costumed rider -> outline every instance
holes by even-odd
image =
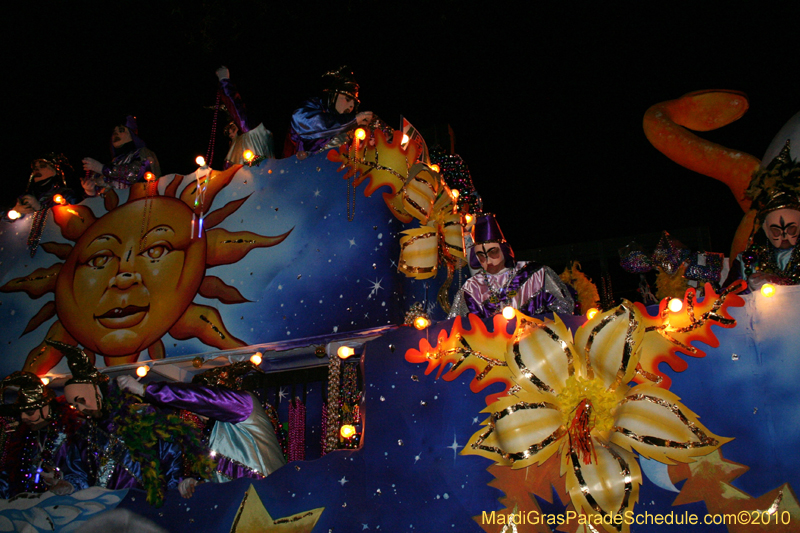
[[[274,158],[273,139],[272,133],[261,122],[256,126],[252,125],[253,120],[248,115],[244,103],[240,94],[230,78],[230,73],[227,67],[223,66],[215,71],[220,83],[221,97],[230,120],[223,131],[230,140],[230,147],[226,156],[224,168],[226,169],[236,164],[245,164],[244,152],[248,150],[253,151],[254,161],[266,158]]]
[[[54,197],[59,193],[69,204],[76,204],[83,198],[67,185],[67,177],[72,174],[73,169],[68,160],[63,154],[49,153],[32,161],[31,166],[32,171],[29,178],[25,193],[18,197],[17,202],[13,209],[16,213],[23,215],[45,210],[55,205]]]
[[[74,463],[81,460],[79,454],[69,453],[76,446],[75,437],[81,423],[80,417],[62,399],[57,399],[55,393],[44,385],[38,376],[30,372],[18,371],[6,377],[0,385],[0,395],[5,403],[6,389],[17,387],[18,391],[16,401],[10,406],[14,416],[19,418],[20,423],[16,431],[10,435],[6,447],[6,453],[2,459],[0,485],[0,498],[10,498],[21,493],[41,493],[50,491],[58,495],[67,495],[88,486],[78,473],[82,467]]]
[[[87,196],[95,196],[104,188],[126,189],[135,183],[145,181],[145,173],[150,172],[154,175],[154,179],[158,179],[161,175],[160,166],[155,153],[148,149],[143,141],[138,135],[136,117],[128,115],[124,122],[114,127],[111,137],[111,142],[113,159],[110,165],[105,165],[94,159],[87,157],[82,160],[84,169],[89,174],[81,180],[82,185]]]
[[[515,262],[513,251],[506,241],[493,214],[482,214],[476,218],[473,233],[474,244],[470,250],[469,264],[480,271],[466,281],[455,297],[450,314],[450,318],[460,315],[475,314],[482,318],[489,318],[501,312],[506,306],[510,306],[530,316],[550,312],[573,314],[575,307],[574,300],[566,286],[551,268],[534,262]]]
[[[746,193],[753,201],[753,207],[758,210],[748,248],[737,257],[737,268],[733,268],[726,285],[736,279],[746,279],[750,289],[757,290],[766,283],[781,285],[800,285],[800,253],[797,246],[800,233],[800,162],[791,159],[789,142],[787,141],[782,151],[765,169],[756,172]],[[756,243],[755,234],[760,227],[769,242]]]
[[[368,126],[373,120],[373,113],[369,111],[356,112],[359,104],[359,86],[348,66],[343,66],[338,69],[327,72],[322,76],[323,84],[323,97],[313,97],[305,101],[292,115],[290,127],[284,148],[284,158],[296,154],[299,159],[304,159],[307,155],[342,145],[348,140],[350,132],[360,126]]]
[[[272,423],[257,397],[251,392],[237,389],[238,378],[257,369],[250,361],[244,361],[210,370],[196,376],[192,383],[168,382],[149,383],[146,387],[129,376],[121,376],[117,378],[120,387],[144,398],[147,402],[178,409],[183,409],[207,418],[213,425],[210,432],[208,445],[217,461],[216,471],[212,474],[212,481],[220,483],[243,477],[262,479],[286,463]],[[197,480],[188,477],[182,484],[182,494],[186,497],[192,496]]]
[[[145,489],[148,503],[157,506],[163,505],[166,489],[177,488],[182,479],[184,459],[201,475],[208,475],[213,465],[202,442],[202,437],[197,429],[177,415],[166,413],[149,404],[142,404],[139,398],[118,388],[115,382],[109,383],[109,377],[99,372],[90,361],[86,353],[74,346],[56,341],[46,340],[48,344],[60,350],[66,357],[72,376],[66,383],[64,390],[66,400],[88,420],[82,429],[84,468],[82,474],[88,485],[102,487],[113,490],[128,488]]]

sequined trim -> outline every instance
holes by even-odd
[[[523,401],[491,414],[487,428],[471,446],[474,449],[479,449],[498,454],[504,459],[513,463],[519,460],[523,460],[528,458],[535,453],[537,453],[558,440],[566,434],[566,430],[563,425],[558,428],[550,435],[540,442],[532,444],[527,450],[520,452],[507,452],[499,447],[483,445],[484,440],[490,436],[495,430],[497,421],[520,410],[533,409],[548,409],[557,410],[557,406],[548,402],[529,403]]]
[[[686,417],[677,405],[670,402],[664,399],[653,396],[641,394],[637,394],[623,399],[619,405],[634,401],[645,401],[653,403],[669,410],[698,438],[699,442],[676,442],[658,437],[643,435],[639,435],[625,428],[616,425],[613,430],[618,432],[632,439],[647,445],[670,448],[681,449],[688,449],[705,447],[710,446],[719,446],[719,441],[708,436]]]

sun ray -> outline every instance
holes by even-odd
[[[246,346],[246,343],[232,336],[227,330],[217,310],[210,306],[191,304],[181,318],[169,331],[170,335],[179,340],[184,340],[195,337],[205,344],[220,349],[231,349]]]
[[[208,214],[205,218],[204,227],[210,229],[215,227],[226,219],[230,215],[238,210],[245,201],[251,196],[249,195],[244,198],[230,202],[224,206]]]
[[[84,232],[97,220],[92,210],[88,207],[84,205],[73,205],[63,206],[57,205],[52,208],[55,223],[61,228],[61,233],[63,237],[73,242],[77,241]]]
[[[68,257],[72,250],[73,246],[63,243],[47,242],[41,244],[41,248],[46,251],[46,252],[56,256],[59,259],[64,260]]]
[[[223,172],[213,171],[206,177],[200,179],[200,186],[205,188],[204,193],[199,196],[199,201],[197,206],[195,206],[195,201],[198,196],[198,184],[195,182],[188,184],[181,194],[180,200],[184,202],[198,214],[208,212],[217,194],[230,183],[234,175],[243,165],[235,165]]]
[[[198,292],[203,297],[211,299],[216,299],[225,304],[231,304],[251,302],[251,300],[246,299],[236,288],[226,284],[219,278],[215,276],[206,276],[203,281]]]
[[[165,189],[164,195],[170,197],[176,197],[177,191],[179,187],[183,181],[184,177],[183,175],[176,174],[170,182]]]
[[[48,320],[56,316],[56,308],[54,300],[45,303],[28,323],[25,329],[20,336],[21,337],[36,329]]]
[[[62,353],[58,350],[47,344],[43,340],[39,345],[29,352],[23,370],[32,372],[38,375],[42,375],[46,373],[58,363],[62,357]],[[77,345],[77,341],[69,334],[63,326],[60,321],[56,321],[50,328],[45,338],[73,345]]]
[[[294,228],[281,235],[275,236],[262,236],[248,231],[236,232],[230,232],[226,230],[217,228],[206,232],[208,245],[206,263],[208,267],[229,264],[240,260],[255,248],[275,246],[287,238]]]
[[[54,292],[56,284],[57,276],[63,265],[62,263],[57,263],[45,268],[41,268],[37,269],[29,275],[24,277],[15,278],[9,281],[0,288],[0,292],[25,292],[31,299],[37,299],[45,294]]]

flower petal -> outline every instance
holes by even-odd
[[[575,373],[575,355],[571,333],[559,317],[555,314],[555,322],[545,322],[527,317],[522,319],[516,338],[512,343],[511,354],[507,356],[509,367],[518,382],[530,389],[558,394],[562,389],[568,377]]]
[[[511,465],[515,468],[522,468],[534,463],[542,464],[558,449],[558,442],[566,432],[562,425],[560,412],[552,401],[554,397],[544,394],[528,394],[523,392],[524,399],[511,396],[501,398],[487,408],[492,414],[484,423],[485,427],[471,437],[463,453],[480,455],[495,460],[498,464]]]
[[[632,379],[639,359],[639,349],[645,331],[642,322],[640,313],[630,302],[624,301],[622,305],[594,318],[585,324],[577,331],[575,341],[576,350],[585,376],[590,379],[597,377],[601,378],[606,386],[613,390]]]
[[[621,531],[613,525],[615,519],[625,532],[629,527],[622,522],[626,511],[632,510],[638,498],[642,477],[641,471],[633,453],[592,438],[596,457],[590,464],[584,464],[570,446],[565,446],[562,455],[562,474],[566,473],[566,487],[570,494],[571,500],[576,509],[590,515],[589,520],[598,532],[603,529],[613,532]]]
[[[610,436],[611,441],[628,450],[632,448],[645,457],[669,464],[676,462],[687,463],[692,462],[692,458],[709,454],[731,439],[718,436],[712,433],[700,423],[697,416],[680,402],[680,398],[673,393],[651,384],[642,384],[630,390],[617,408],[615,415],[615,427]]]

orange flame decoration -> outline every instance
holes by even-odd
[[[689,365],[677,352],[697,358],[705,357],[706,353],[692,344],[700,342],[712,347],[719,347],[719,342],[711,328],[713,324],[727,329],[735,327],[736,322],[726,310],[730,307],[742,307],[745,301],[737,295],[747,287],[743,281],[737,281],[717,295],[710,283],[705,286],[705,298],[700,302],[696,301],[695,289],[688,289],[684,297],[682,310],[678,313],[671,312],[667,307],[668,298],[661,301],[657,316],[651,316],[646,313],[644,305],[637,302],[636,306],[642,313],[646,333],[642,345],[642,352],[635,381],[640,382],[651,381],[663,388],[670,389],[671,379],[658,368],[663,361],[675,372],[684,372]]]
[[[437,172],[425,163],[417,162],[421,150],[418,142],[411,142],[404,148],[400,143],[400,135],[395,135],[392,142],[388,142],[384,133],[376,129],[368,140],[354,140],[328,153],[328,160],[341,163],[340,171],[345,170],[344,180],[352,178],[356,187],[365,180],[369,180],[363,194],[368,197],[385,185],[391,191],[383,193],[383,198],[393,215],[404,224],[416,219],[421,223],[420,227],[403,231],[404,236],[400,239],[401,251],[398,263],[400,271],[408,276],[420,279],[435,277],[439,264],[445,264],[448,270],[448,279],[440,292],[439,301],[446,310],[450,309],[445,292],[450,283],[457,261],[464,258],[464,245],[460,214],[456,212],[451,192]]]

